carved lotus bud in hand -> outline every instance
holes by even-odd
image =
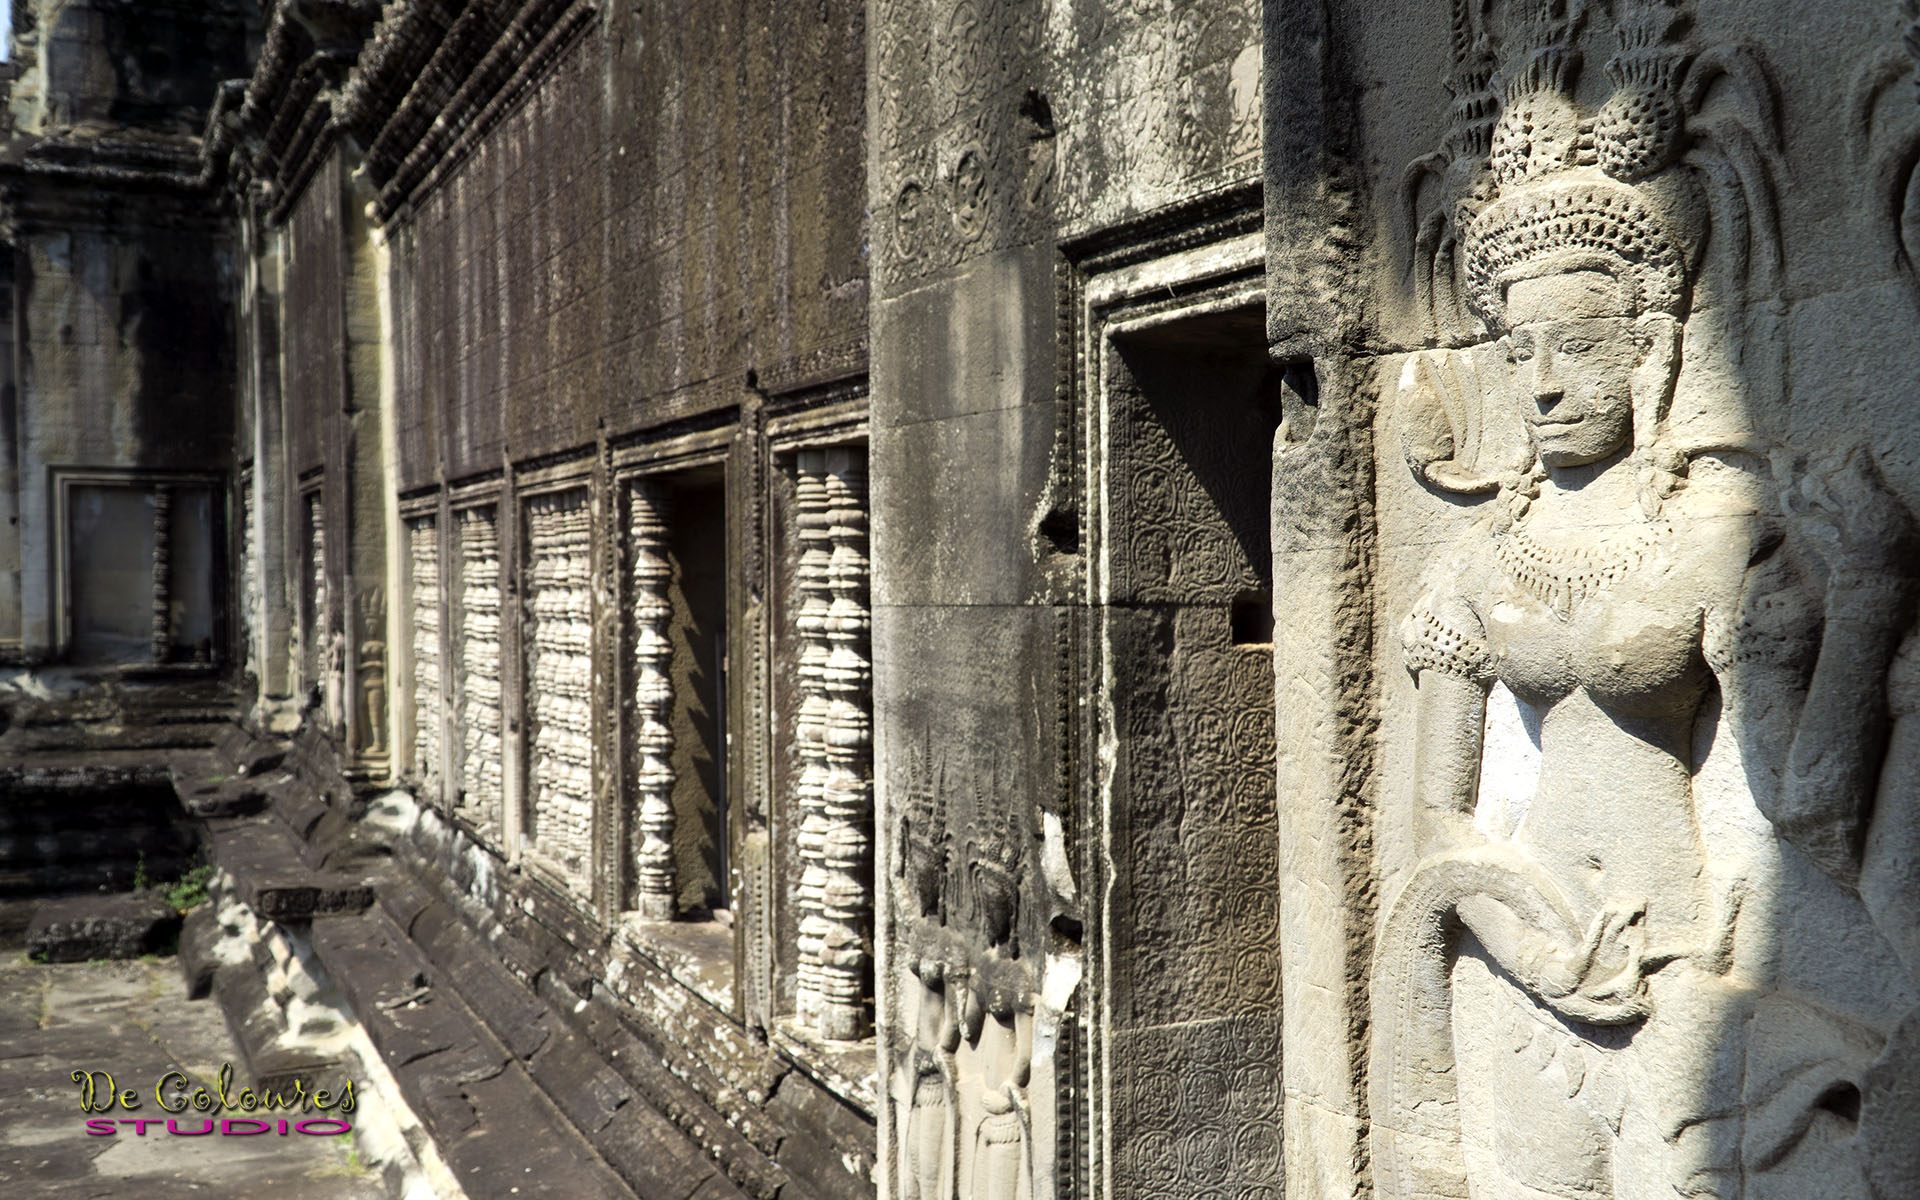
[[[1794,519],[1796,530],[1834,572],[1908,573],[1916,548],[1915,524],[1904,503],[1887,486],[1866,446],[1857,445],[1840,454],[1811,462],[1787,488],[1783,496],[1785,510]]]
[[[1660,964],[1647,956],[1645,946],[1645,901],[1609,902],[1594,919],[1579,949],[1548,962],[1539,973],[1542,998],[1556,1011],[1573,1020],[1596,1025],[1618,1025],[1638,1020],[1650,1011],[1645,977]]]

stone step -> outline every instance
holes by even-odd
[[[380,883],[381,906],[428,962],[430,978],[446,981],[520,1061],[588,1139],[642,1196],[669,1195],[673,1186],[702,1179],[711,1197],[800,1197],[788,1176],[685,1082],[674,1077],[652,1049],[613,1016],[613,1007],[603,1001],[582,1006],[578,996],[553,984],[551,972],[541,973],[542,991],[535,995],[503,961],[503,947],[489,944],[433,890],[408,874],[397,870]],[[569,1010],[582,1025],[576,1030],[557,1014]],[[708,1152],[730,1165],[731,1179]]]
[[[41,897],[66,893],[94,893],[129,890],[134,884],[139,863],[132,858],[109,861],[74,862],[28,866],[0,866],[0,898]],[[174,855],[149,855],[144,862],[148,880],[172,880],[189,870],[197,860],[197,853]]]
[[[490,1032],[457,991],[435,978],[435,969],[380,907],[358,915],[317,917],[312,926],[313,949],[348,998],[358,1019],[392,1072],[402,1092],[471,1200],[490,1200],[539,1195],[594,1197],[723,1197],[703,1190],[711,1176],[669,1177],[665,1188],[635,1192],[601,1157],[507,1047]],[[625,1106],[614,1105],[599,1128],[605,1129]]]
[[[303,858],[300,846],[283,824],[269,816],[208,821],[210,861],[232,877],[238,897],[262,917],[277,921],[304,922],[317,916],[360,911],[372,903],[375,894],[364,878],[354,873],[312,869]]]
[[[0,864],[27,869],[76,862],[123,861],[133,865],[144,854],[150,862],[158,858],[190,857],[197,843],[188,831],[174,827],[110,826],[96,824],[89,827],[0,834]]]
[[[154,826],[183,825],[177,799],[170,787],[146,785],[104,788],[18,785],[0,788],[0,835],[92,828],[107,825],[149,824]]]
[[[158,952],[172,942],[180,926],[180,916],[159,897],[149,892],[70,897],[47,902],[35,913],[27,932],[28,952],[47,962],[80,962],[108,959],[127,959]]]
[[[194,864],[198,850],[198,835],[167,787],[134,781],[122,771],[111,769],[91,775],[83,771],[52,771],[23,783],[18,775],[0,784],[0,897],[77,891],[128,890],[141,882],[157,884],[172,880]]]

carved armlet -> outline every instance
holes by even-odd
[[[1407,670],[1416,676],[1423,671],[1433,671],[1476,683],[1487,683],[1492,677],[1492,659],[1478,638],[1463,631],[1423,607],[1409,616],[1403,629],[1403,645]]]
[[[1761,594],[1747,596],[1730,617],[1717,620],[1710,616],[1705,625],[1701,649],[1710,668],[1723,679],[1738,667],[1758,667],[1803,676],[1809,671],[1818,642],[1819,610],[1805,589],[1790,584]]]

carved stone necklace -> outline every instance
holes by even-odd
[[[1620,581],[1650,558],[1671,531],[1666,519],[1637,522],[1605,531],[1581,531],[1569,534],[1564,544],[1549,544],[1529,533],[1524,518],[1514,522],[1496,544],[1496,559],[1513,582],[1548,606],[1564,622],[1584,600]]]

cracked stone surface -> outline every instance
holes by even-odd
[[[138,1195],[154,1200],[193,1196],[272,1196],[297,1200],[357,1200],[384,1195],[377,1177],[361,1168],[346,1137],[280,1135],[187,1137],[166,1135],[163,1125],[149,1126],[144,1137],[122,1125],[114,1136],[87,1136],[86,1118],[167,1118],[154,1099],[154,1086],[171,1069],[211,1084],[223,1062],[240,1061],[217,1007],[188,1000],[174,959],[139,960],[90,964],[39,964],[10,953],[0,965],[0,1192],[14,1200]],[[140,1108],[103,1114],[84,1114],[73,1070],[111,1071],[117,1089],[135,1089]],[[182,1128],[199,1129],[205,1119],[193,1119]]]

